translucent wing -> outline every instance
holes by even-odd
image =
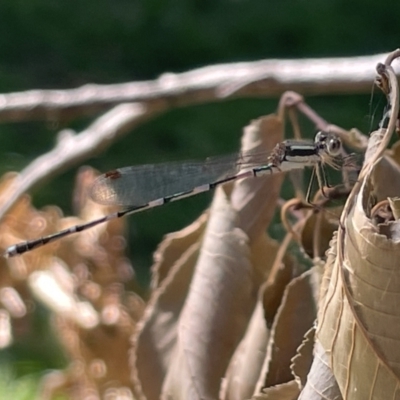
[[[102,175],[96,179],[91,189],[90,194],[93,200],[101,204],[127,206],[139,206],[155,200],[191,190],[199,186],[211,183],[221,178],[236,175],[241,167],[237,154],[209,159],[203,161],[174,162],[158,164],[150,164],[127,167],[114,170]]]

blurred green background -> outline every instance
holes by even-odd
[[[271,58],[293,58],[368,55],[393,50],[400,45],[398,22],[400,2],[390,1],[383,3],[372,0],[335,1],[197,0],[88,0],[84,1],[24,0],[0,1],[0,91],[4,93],[31,89],[74,88],[87,83],[118,83],[137,80],[153,79],[165,72],[179,72],[210,64]],[[237,151],[242,129],[251,119],[275,111],[278,99],[245,99],[176,109],[155,119],[132,132],[99,156],[85,163],[103,171],[128,165],[189,158],[199,158]],[[152,253],[164,234],[183,227],[195,218],[210,201],[210,196],[202,195],[129,218],[130,242],[129,253],[142,282],[147,282]],[[20,170],[39,155],[53,148],[58,130],[65,128],[62,122],[43,122],[4,124],[0,126],[1,171]],[[352,96],[331,96],[308,98],[309,104],[328,120],[343,127],[356,127],[364,131],[369,131],[374,104],[370,105],[370,94]],[[58,204],[66,214],[72,213],[71,204],[73,185],[78,166],[32,192],[34,204],[39,208],[48,204]],[[28,371],[63,365],[56,351],[26,350],[23,344],[18,344],[1,354],[13,360],[18,359],[17,377]],[[97,116],[90,119],[81,119],[68,126],[80,132]],[[28,367],[31,361],[35,368]]]

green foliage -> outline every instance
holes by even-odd
[[[36,377],[32,375],[26,375],[22,377],[17,378],[15,374],[9,365],[3,363],[0,366],[0,400],[33,400],[36,398],[36,394],[38,382]]]

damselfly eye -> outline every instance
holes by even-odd
[[[326,147],[327,151],[330,155],[335,157],[339,155],[340,155],[342,146],[340,139],[336,137],[330,137],[328,141],[326,143]]]
[[[320,131],[315,135],[314,142],[315,144],[320,145],[319,148],[325,142],[328,137],[327,133],[323,132],[324,131]]]

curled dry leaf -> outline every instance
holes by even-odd
[[[210,214],[210,219],[185,305],[178,326],[178,337],[176,350],[164,384],[162,397],[176,399],[217,398],[221,381],[229,360],[247,323],[255,302],[255,297],[248,239],[244,232],[235,227],[236,213],[230,206],[223,189],[219,189],[216,194]]]
[[[301,345],[304,335],[312,326],[316,317],[317,305],[317,295],[319,290],[320,272],[318,268],[313,268],[300,276],[292,280],[286,287],[280,308],[279,308],[273,324],[269,340],[267,353],[264,364],[256,389],[256,393],[261,391],[262,389],[289,382],[294,378],[290,369],[291,360],[296,354],[297,348]]]
[[[312,364],[313,358],[313,351],[315,335],[315,328],[314,326],[308,330],[304,336],[302,343],[297,350],[295,355],[292,359],[291,370],[294,377],[300,389],[304,387],[307,381],[307,376],[310,370]]]
[[[272,217],[283,177],[277,174],[263,178],[242,181],[218,189],[211,209],[205,236],[195,228],[186,232],[187,238],[183,235],[167,239],[161,246],[163,259],[158,260],[157,271],[163,271],[157,281],[158,289],[155,290],[136,338],[132,356],[139,398],[156,399],[160,397],[159,388],[162,384],[161,396],[165,398],[183,399],[192,398],[217,398],[221,382],[231,357],[246,328],[256,301],[257,290],[267,275],[268,266],[273,255],[263,245],[266,239],[264,231]],[[282,139],[282,123],[276,116],[269,116],[255,121],[246,130],[243,151],[263,145],[271,148]],[[156,375],[152,374],[152,369],[141,365],[141,361],[151,357],[157,361]],[[162,339],[154,330],[163,325],[168,337],[159,344]],[[196,253],[198,245],[202,245],[198,257]],[[186,278],[179,283],[182,272]],[[197,261],[191,278],[194,265],[192,260]],[[171,305],[174,310],[171,315]]]
[[[196,241],[186,249],[182,249],[182,255],[172,265],[167,276],[153,293],[147,305],[145,313],[134,335],[130,361],[132,380],[135,386],[135,392],[138,398],[145,398],[144,393],[148,399],[158,398],[160,393],[165,376],[173,357],[177,339],[177,328],[179,319],[189,288],[198,256],[200,244]]]
[[[291,380],[291,381],[268,388],[264,389],[262,393],[254,395],[250,400],[297,400],[299,393],[299,388],[297,383],[295,380]]]
[[[283,174],[275,174],[271,176],[260,177],[256,179],[246,179],[236,182],[230,195],[232,206],[238,213],[238,219],[237,226],[245,232],[246,232],[252,244],[263,233],[269,225],[274,213],[281,187],[284,178]],[[265,149],[272,149],[275,145],[283,140],[283,121],[277,116],[273,114],[255,120],[245,128],[241,148],[242,152],[250,152],[265,151]]]
[[[390,209],[393,214],[394,219],[400,219],[400,206],[398,198],[400,191],[400,180],[398,179],[400,175],[400,140],[393,145],[393,146],[376,166],[372,179],[373,179],[373,184],[377,193],[385,193],[386,196],[390,204]]]
[[[392,157],[389,153],[383,157],[381,161],[375,166],[374,172],[371,178],[374,189],[378,196],[382,198],[389,197],[393,197],[397,196],[400,192],[400,183],[399,179],[400,173],[400,157],[396,159]],[[384,194],[385,196],[380,195]]]
[[[342,400],[342,396],[335,378],[329,366],[330,362],[329,357],[319,342],[317,341],[314,347],[314,358],[307,379],[307,383],[299,396],[298,400]]]
[[[400,199],[399,197],[395,197],[393,198],[388,198],[390,209],[392,211],[394,219],[396,220],[400,219]],[[393,231],[393,234],[397,234],[397,237],[399,237],[398,235],[398,231],[394,230],[396,231]],[[392,237],[395,239],[398,239],[394,237]]]
[[[301,246],[304,251],[311,259],[322,258],[324,257],[325,253],[329,247],[329,244],[333,234],[338,229],[338,220],[342,207],[338,207],[336,208],[331,208],[328,210],[309,211],[302,226],[300,238],[301,240]]]
[[[353,190],[345,207],[338,234],[336,258],[329,258],[333,265],[327,268],[327,273],[331,275],[326,279],[320,308],[317,338],[322,345],[343,397],[347,399],[400,399],[400,350],[398,333],[400,329],[400,310],[398,306],[400,294],[400,272],[399,268],[400,244],[397,233],[400,228],[397,221],[389,223],[390,229],[383,229],[375,224],[370,215],[371,209],[375,202],[386,197],[389,191],[393,197],[393,186],[391,182],[386,185],[379,185],[378,193],[375,175],[378,163],[389,140],[397,120],[399,110],[397,81],[387,67],[391,91],[391,114],[387,129],[383,128],[372,134],[359,182]]]
[[[340,266],[336,261],[333,268],[330,285],[326,294],[323,313],[320,317],[320,325],[318,336],[325,348],[332,351],[331,363],[337,380],[344,396],[352,395],[356,399],[363,399],[375,396],[382,398],[395,398],[400,395],[400,371],[398,367],[400,360],[400,353],[395,351],[398,334],[400,327],[396,321],[400,319],[398,304],[398,297],[400,293],[400,279],[398,265],[400,254],[399,241],[394,241],[392,237],[382,235],[370,221],[366,207],[370,202],[373,189],[366,178],[361,187],[361,193],[358,197],[346,225],[346,235],[344,244],[345,254],[344,264]],[[395,222],[391,224],[395,230],[399,228]],[[329,324],[333,336],[327,332]]]
[[[258,296],[258,300],[245,334],[233,356],[225,376],[223,385],[220,395],[220,399],[239,400],[251,397],[255,390],[256,384],[259,379],[267,350],[268,340],[271,326],[278,308],[281,303],[284,291],[286,286],[295,275],[298,269],[293,258],[287,255],[286,251],[291,239],[291,235],[287,235],[277,252],[276,243],[262,234],[259,247],[270,254],[268,258],[273,264],[267,281],[261,286]],[[275,252],[276,256],[272,257]]]
[[[264,261],[264,270],[261,266],[264,256],[257,262],[251,263],[252,247],[271,220],[282,180],[280,175],[271,177],[240,181],[234,185],[230,197],[232,205],[224,198],[229,189],[219,191],[212,208],[209,223],[187,301],[181,319],[178,334],[178,353],[176,365],[182,367],[181,360],[186,368],[179,368],[179,374],[168,374],[164,388],[164,397],[185,398],[192,393],[195,398],[217,398],[221,381],[233,353],[249,321],[255,302],[255,294],[266,275],[269,261],[267,257]],[[269,116],[255,121],[246,129],[242,148],[246,151],[260,146],[263,137],[269,148],[282,138],[282,124],[275,116]]]
[[[307,378],[304,377],[305,370],[298,372],[299,363],[306,361],[298,356],[304,351],[304,342],[297,351],[298,355],[292,359],[293,363],[291,367],[295,376],[296,381],[300,381],[302,390],[299,399],[304,400],[341,400],[341,393],[329,364],[329,358],[322,346],[318,346],[318,341],[314,343],[313,339],[313,343],[316,350],[312,361],[311,370],[309,367],[309,372]],[[325,269],[320,286],[320,294],[319,305],[324,303],[325,296],[329,287],[333,266],[337,256],[336,249],[337,236],[335,232],[331,241],[329,249],[327,253],[327,259],[325,265]],[[310,330],[309,333],[310,337],[315,338],[315,332]]]
[[[288,248],[292,240],[292,235],[287,233],[279,248],[269,275],[267,280],[260,289],[260,293],[262,293],[262,300],[264,311],[264,316],[266,324],[269,330],[271,328],[278,309],[281,303],[284,292],[287,285],[292,279],[300,274],[300,267],[295,258],[288,253]]]
[[[248,325],[244,336],[233,355],[226,373],[220,395],[220,399],[238,400],[247,398],[251,396],[253,392],[262,366],[266,351],[266,347],[269,334],[265,319],[265,311],[263,303],[263,295],[264,291],[262,287],[259,293],[257,302]],[[261,260],[268,260],[269,263],[273,263],[277,249],[277,243],[269,238],[265,235],[261,235],[259,241],[253,246],[252,251],[254,258]],[[258,258],[257,254],[261,250],[267,254],[269,257]],[[271,265],[266,268],[271,269]]]
[[[264,312],[262,302],[258,301],[254,310],[245,335],[237,348],[228,368],[221,389],[220,399],[239,400],[249,398],[253,392],[265,357],[267,341],[269,336],[269,331],[266,326],[264,316]]]
[[[180,231],[169,234],[166,235],[154,255],[154,259],[155,263],[152,267],[152,278],[150,287],[155,290],[163,281],[168,275],[170,270],[186,250],[201,239],[206,226],[208,216],[208,212],[206,210],[198,219],[188,226]]]

